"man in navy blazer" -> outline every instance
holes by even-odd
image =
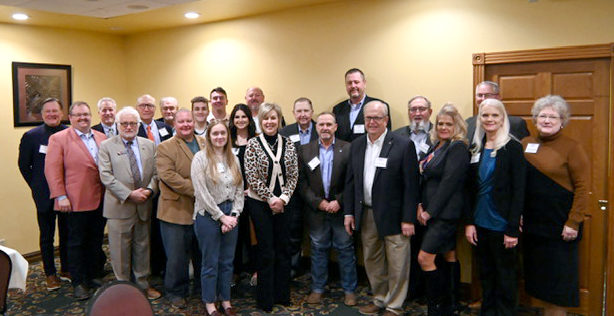
[[[414,234],[414,226],[419,196],[419,172],[416,154],[413,142],[409,139],[390,132],[386,129],[389,114],[385,103],[378,101],[372,101],[365,105],[364,114],[367,134],[356,139],[352,144],[344,197],[344,224],[347,232],[351,234],[356,230],[360,232],[363,248],[365,269],[374,295],[373,303],[359,308],[360,314],[373,315],[385,309],[384,316],[395,316],[403,313],[403,303],[407,294],[409,274],[410,236]]]
[[[23,177],[32,191],[32,195],[37,209],[37,217],[40,233],[39,238],[40,248],[46,279],[46,284],[49,291],[60,289],[60,279],[57,274],[54,262],[54,239],[57,215],[58,225],[61,272],[60,276],[69,276],[69,270],[66,245],[67,237],[66,217],[64,213],[54,211],[54,200],[50,198],[50,191],[44,174],[45,160],[49,137],[53,134],[66,128],[61,122],[63,114],[61,101],[54,98],[48,98],[41,103],[43,124],[26,132],[21,139],[19,150],[18,166]]]
[[[310,99],[302,97],[294,101],[293,112],[296,122],[282,128],[279,133],[283,136],[289,137],[297,149],[299,154],[302,146],[314,140],[319,139],[315,129],[315,123],[312,119],[313,115],[313,107]],[[291,234],[290,239],[292,255],[291,257],[292,263],[292,276],[294,277],[301,274],[300,260],[303,231],[303,208],[304,204],[300,192],[295,191],[287,207],[292,212],[291,221]]]
[[[150,95],[146,94],[141,96],[137,99],[137,104],[136,108],[141,118],[141,124],[140,124],[137,136],[147,138],[154,141],[157,146],[161,142],[171,138],[173,135],[172,127],[163,122],[152,120],[155,114],[156,106],[155,104],[156,100]]]
[[[350,142],[362,135],[366,133],[363,111],[364,105],[374,100],[380,101],[386,105],[388,113],[390,112],[388,104],[378,99],[367,96],[365,92],[367,82],[364,74],[359,68],[352,68],[345,73],[345,80],[346,90],[350,98],[343,101],[334,106],[332,110],[336,117],[338,126],[336,134],[336,138]],[[387,129],[391,129],[391,121],[388,117]]]
[[[499,85],[497,83],[490,81],[483,81],[476,86],[475,97],[477,107],[486,99],[494,99],[501,100],[500,89]],[[510,125],[510,134],[520,140],[530,135],[525,121],[520,117],[510,116],[508,112],[508,118]],[[470,147],[472,145],[476,126],[477,115],[467,118],[468,129],[467,136]]]

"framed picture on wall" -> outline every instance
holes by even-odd
[[[14,117],[14,127],[40,125],[43,121],[41,112],[42,110],[41,102],[48,98],[57,98],[63,103],[63,123],[68,123],[68,108],[72,101],[71,78],[71,65],[44,64],[34,63],[12,62]]]

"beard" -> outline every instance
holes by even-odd
[[[410,124],[410,130],[413,132],[422,131],[427,132],[428,124],[429,124],[428,121],[423,120],[419,122],[411,121]]]

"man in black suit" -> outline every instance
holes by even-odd
[[[344,199],[344,224],[347,232],[351,234],[356,230],[360,231],[365,263],[365,268],[374,296],[373,303],[359,308],[360,314],[371,315],[378,314],[382,309],[386,309],[384,316],[395,316],[403,313],[403,303],[407,294],[409,274],[410,236],[414,234],[414,226],[419,196],[419,172],[415,149],[412,140],[387,131],[386,127],[389,121],[386,103],[379,101],[371,101],[365,105],[364,114],[367,134],[358,138],[352,143]]]
[[[423,158],[432,145],[429,132],[433,126],[429,119],[432,113],[431,102],[426,97],[418,95],[411,98],[408,102],[408,107],[409,125],[400,128],[394,131],[396,133],[403,136],[408,137],[413,141],[416,149],[416,153],[420,161]]]
[[[103,97],[98,101],[97,106],[98,113],[101,120],[99,124],[92,126],[92,130],[93,129],[105,134],[109,138],[118,135],[118,131],[117,127],[115,123],[116,107],[116,103],[114,99],[107,97]]]
[[[258,119],[259,107],[265,100],[265,96],[263,90],[258,87],[254,86],[249,88],[246,92],[245,98],[246,104],[249,107],[252,114],[252,118],[256,126],[256,132],[261,134],[261,127]],[[285,118],[282,115],[281,122],[281,126],[284,127],[286,126]]]
[[[141,96],[137,99],[137,104],[136,108],[139,113],[141,120],[137,136],[147,138],[154,141],[157,146],[161,142],[173,137],[173,128],[162,122],[153,120],[155,113],[155,99],[150,95],[146,94]],[[159,193],[153,199],[151,219],[150,246],[150,256],[151,274],[155,276],[162,275],[166,267],[166,257],[160,231],[160,223],[157,217],[157,204]]]
[[[137,100],[137,104],[136,108],[141,118],[141,124],[140,124],[137,136],[147,138],[155,142],[156,145],[165,140],[170,139],[173,135],[172,127],[164,123],[165,122],[154,121],[153,118],[156,109],[155,100],[151,95],[146,94],[141,96]]]
[[[497,83],[490,81],[483,81],[476,86],[475,97],[477,107],[486,99],[494,99],[501,100],[500,89],[499,85]],[[508,112],[508,118],[510,125],[510,134],[520,140],[530,135],[526,123],[522,118],[514,116],[510,116]],[[476,115],[467,119],[468,129],[467,137],[469,141],[469,145],[473,144],[473,139],[475,131],[477,115]]]
[[[44,173],[45,159],[49,137],[53,134],[68,127],[60,123],[63,115],[61,102],[57,99],[50,98],[43,101],[41,106],[42,112],[43,124],[26,132],[20,141],[18,164],[21,173],[31,190],[37,210],[37,217],[40,233],[39,237],[41,255],[46,276],[46,286],[49,291],[56,290],[61,287],[60,278],[69,277],[69,270],[66,244],[67,236],[66,214],[54,211],[54,200],[50,198],[50,191]],[[59,242],[61,270],[60,277],[58,277],[54,261],[54,239],[56,223],[56,215],[58,222]]]
[[[172,127],[174,126],[174,118],[179,108],[177,99],[173,97],[165,97],[160,100],[160,110],[162,117],[155,120],[159,122],[163,122],[168,125]]]
[[[335,139],[334,134],[337,128],[335,117],[331,112],[323,112],[318,116],[316,126],[319,138],[303,146],[299,156],[300,170],[299,190],[302,195],[306,205],[306,219],[308,224],[311,243],[311,275],[312,281],[311,292],[307,299],[307,304],[321,304],[328,276],[328,253],[331,245],[336,249],[341,279],[341,285],[345,293],[344,303],[349,306],[357,305],[355,292],[357,284],[356,259],[352,236],[345,232],[342,206],[343,198],[344,183],[350,152],[350,143],[341,140]]]
[[[318,139],[318,136],[315,130],[315,123],[312,119],[313,115],[313,111],[312,102],[307,98],[301,97],[294,102],[293,112],[296,122],[281,129],[279,133],[283,136],[289,137],[296,147],[299,153],[303,144],[307,144],[311,141]],[[296,189],[286,209],[292,211],[291,222],[291,236],[290,236],[292,267],[292,278],[302,273],[300,265],[303,230],[303,208],[304,204],[300,193]]]
[[[352,68],[345,73],[345,80],[346,90],[350,98],[339,103],[333,107],[332,111],[336,116],[338,127],[336,134],[336,138],[351,142],[358,137],[365,134],[365,124],[363,112],[364,105],[373,100],[378,100],[385,104],[389,113],[389,105],[378,99],[367,96],[365,92],[367,82],[364,74],[359,68]],[[391,121],[388,117],[387,129],[391,129]]]

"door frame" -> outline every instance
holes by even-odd
[[[614,139],[614,43],[604,44],[573,46],[543,49],[510,51],[504,52],[481,53],[473,54],[472,58],[473,66],[473,87],[485,80],[485,66],[491,64],[499,64],[529,62],[584,59],[605,58],[610,58],[610,93],[608,127],[608,143],[607,188],[607,199],[610,205],[607,207],[606,242],[605,284],[604,295],[605,300],[602,299],[602,315],[614,315],[614,230],[611,226],[614,222],[614,212],[610,206],[614,201],[614,147],[612,143]],[[474,98],[473,107],[473,114],[478,113]]]

